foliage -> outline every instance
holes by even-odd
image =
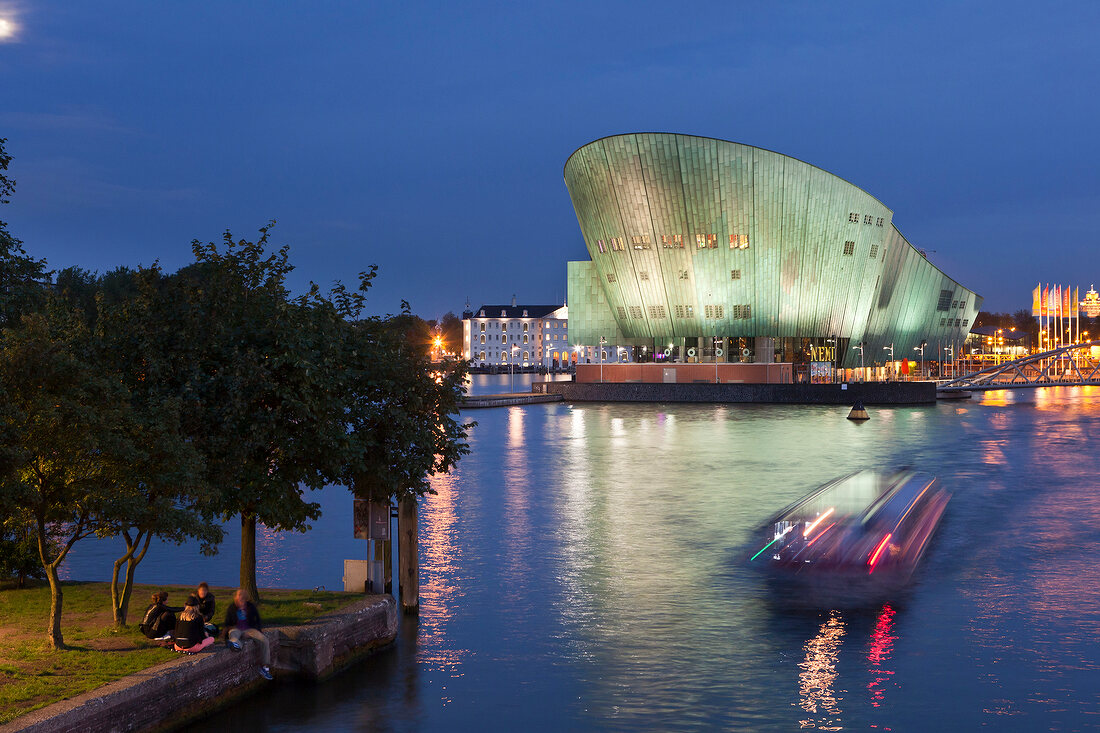
[[[445,351],[456,354],[461,354],[463,349],[464,334],[463,327],[463,322],[461,318],[452,312],[448,312],[439,321],[438,326],[443,342],[443,347]]]
[[[24,316],[21,327],[3,330],[4,349],[0,350],[0,409],[4,423],[5,469],[0,480],[6,505],[4,517],[30,526],[36,537],[39,557],[54,593],[48,635],[53,647],[64,646],[60,627],[62,599],[58,569],[77,540],[107,530],[107,520],[119,498],[114,488],[122,484],[137,452],[134,427],[127,390],[94,364],[91,340],[82,319],[67,309],[52,306],[41,313]]]
[[[46,575],[38,556],[37,543],[29,525],[10,519],[0,523],[0,580],[14,578],[18,587],[23,588],[28,578],[44,579]]]
[[[37,311],[44,305],[46,292],[43,286],[50,279],[45,260],[36,260],[28,255],[21,242],[9,233],[5,222],[0,221],[0,329],[17,324],[23,314]],[[5,174],[11,159],[4,149],[5,138],[0,138],[0,204],[8,203],[8,197],[14,190],[15,182]]]

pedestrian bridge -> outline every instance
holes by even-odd
[[[942,393],[1056,386],[1100,385],[1100,362],[1091,358],[1092,346],[1100,347],[1100,341],[1090,341],[1062,347],[1016,360],[1007,362],[937,384],[937,391]]]

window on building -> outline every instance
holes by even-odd
[[[704,310],[706,320],[707,319],[719,319],[724,318],[724,305],[705,305]]]
[[[968,302],[965,300],[960,300],[959,303],[959,308],[966,308],[966,304]]]
[[[605,253],[606,249],[605,248],[604,239],[597,239],[597,245],[599,253]]]
[[[524,324],[523,322],[523,331],[528,333],[529,329],[529,323],[525,322]],[[524,311],[525,316],[526,315],[526,311]]]
[[[950,304],[952,299],[953,291],[951,290],[941,290],[940,296],[937,305],[937,311],[945,311],[949,310]]]
[[[941,327],[945,326],[946,324],[946,318],[941,318],[941,322],[940,323]]]
[[[873,218],[871,215],[864,215],[864,219],[863,220],[864,224],[868,224],[866,225],[872,224]]]
[[[503,343],[507,343],[507,335],[502,335],[501,338],[501,342]]]
[[[483,361],[486,359],[486,353],[485,351],[481,351],[480,354],[480,360]]]
[[[679,273],[679,279],[682,280],[688,280],[689,278],[689,271],[685,270],[680,270]]]
[[[566,328],[567,322],[563,321],[561,325],[562,325],[562,328]]]
[[[855,223],[859,223],[859,214],[854,212],[849,212],[849,222]]]
[[[636,235],[632,236],[632,245],[635,250],[647,250],[651,248],[651,240],[650,235]]]
[[[970,319],[963,319],[962,325],[965,327],[968,326],[969,320]]]
[[[686,317],[693,317],[694,315],[693,309],[693,305],[685,305],[685,309]]]
[[[481,317],[485,317],[485,312],[483,308],[479,313],[480,318]]]
[[[884,226],[884,218],[879,216],[876,220],[876,226],[880,227]]]
[[[507,331],[507,322],[503,322],[500,324],[502,332],[503,331]]]
[[[655,305],[657,306],[649,306],[648,308],[650,317],[653,319],[664,319],[666,316],[665,306]]]
[[[733,269],[735,270],[731,270],[731,280],[737,280],[741,279],[741,270],[737,269]]]
[[[626,320],[627,316],[625,308],[621,306],[617,306],[617,311],[620,321]]]
[[[951,309],[957,309],[958,307],[958,301],[952,301]]]
[[[878,251],[878,244],[872,244],[870,250],[869,257],[873,259],[877,257]]]
[[[528,361],[529,359],[529,353],[528,351],[524,351],[522,357],[524,361]]]
[[[679,234],[672,235],[662,235],[662,248],[676,248],[683,249],[684,247],[683,235]]]
[[[529,342],[529,338],[527,334],[524,334],[523,337],[523,343],[525,343],[525,344]]]
[[[854,251],[855,241],[844,241],[843,252],[844,256],[849,256],[853,255]]]
[[[748,234],[731,234],[729,237],[729,245],[730,249],[739,249],[743,250],[749,247]]]
[[[486,341],[485,336],[484,334],[481,334],[480,338],[480,342],[481,344],[485,344]]]
[[[955,319],[955,326],[958,327],[962,324],[961,323],[960,319]]]
[[[624,237],[613,237],[608,239],[612,250],[617,251],[625,251]]]
[[[639,274],[639,280],[644,281],[648,281],[649,279],[648,272],[646,271],[640,271]]]
[[[607,273],[606,277],[608,282],[611,283],[615,283],[616,281],[616,277],[614,273]]]
[[[485,331],[485,324],[486,323],[482,322],[480,324],[480,332],[484,333]]]

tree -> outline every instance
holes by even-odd
[[[76,541],[106,530],[114,492],[110,488],[120,484],[135,452],[128,395],[124,386],[104,373],[93,361],[89,335],[81,318],[66,309],[48,308],[44,313],[25,315],[21,327],[5,329],[0,357],[0,408],[3,412],[4,473],[0,474],[7,517],[32,528],[39,557],[51,588],[48,640],[54,649],[65,645],[60,627],[63,596],[58,570]]]
[[[463,320],[452,312],[448,312],[441,319],[439,323],[439,328],[443,341],[445,351],[455,354],[461,354],[463,350],[464,336]]]
[[[23,248],[22,242],[8,232],[6,223],[0,219],[0,328],[16,325],[23,314],[40,310],[44,305],[47,292],[44,285],[48,283],[50,274],[46,267],[46,260],[38,260],[30,257]],[[0,204],[6,204],[15,187],[15,181],[5,174],[12,158],[4,150],[5,138],[0,138]]]
[[[182,324],[170,317],[173,308],[164,306],[163,299],[172,295],[164,289],[164,275],[157,266],[136,271],[121,267],[98,279],[95,299],[97,344],[101,363],[127,387],[142,449],[128,471],[126,484],[116,487],[118,500],[110,513],[110,530],[125,542],[125,552],[114,562],[111,583],[115,626],[125,627],[136,568],[143,560],[154,537],[180,544],[187,538],[198,538],[204,553],[212,553],[222,538],[221,526],[212,520],[218,506],[212,499],[203,457],[182,429],[181,375],[189,374],[189,367],[181,363],[168,335]],[[119,581],[124,566],[125,572],[121,588]]]
[[[304,491],[320,488],[329,482],[330,467],[349,440],[344,425],[343,396],[334,388],[333,375],[338,368],[339,319],[334,304],[319,296],[317,289],[292,300],[284,282],[292,268],[286,246],[274,253],[267,251],[271,224],[261,229],[258,241],[236,240],[226,231],[221,243],[192,243],[196,262],[171,278],[172,295],[164,302],[181,309],[167,320],[179,324],[171,352],[190,367],[179,386],[184,403],[183,429],[203,456],[223,516],[240,516],[242,531],[240,584],[257,599],[255,547],[257,522],[279,531],[307,529],[309,521],[319,516],[318,504],[304,499]]]

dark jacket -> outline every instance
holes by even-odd
[[[213,594],[208,591],[205,599],[200,599],[198,609],[204,620],[207,623],[211,622],[215,613],[215,599]]]
[[[143,634],[148,638],[159,638],[172,631],[176,624],[175,614],[164,604],[156,603],[148,607],[139,626]]]
[[[245,613],[248,627],[258,630],[262,630],[262,626],[257,608],[252,602],[246,602]],[[228,606],[223,626],[226,632],[237,627],[238,623],[237,612],[237,607],[235,603],[232,603]]]
[[[204,621],[200,618],[188,621],[181,618],[177,621],[174,634],[175,644],[181,648],[189,648],[202,642],[206,636]]]

